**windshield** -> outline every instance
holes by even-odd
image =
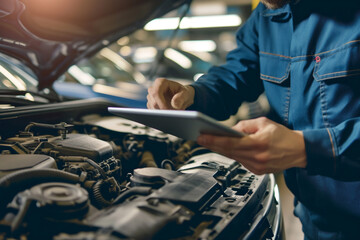
[[[0,53],[0,109],[12,108],[17,106],[21,106],[34,104],[47,103],[50,101],[58,101],[58,95],[53,95],[51,91],[43,92],[44,91],[39,92],[37,87],[38,85],[38,81],[34,73],[22,63],[15,59]]]
[[[89,59],[85,59],[81,61],[76,65],[69,68],[68,73],[80,83],[84,85],[93,85],[96,83],[117,87],[120,82],[137,83],[145,83],[146,79],[144,75],[133,68],[131,64],[118,54],[107,48],[104,48],[97,54],[93,57]],[[71,81],[68,78],[67,81]]]
[[[28,69],[15,59],[12,59],[0,53],[0,89],[10,89],[24,91],[32,91],[37,92],[37,86],[38,82],[33,75],[30,74]]]

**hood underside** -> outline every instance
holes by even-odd
[[[72,65],[80,59],[91,55],[123,36],[144,26],[147,22],[168,12],[191,0],[72,0],[1,0],[0,9],[0,51],[23,62],[34,71],[39,80],[39,89],[51,87],[52,83]]]

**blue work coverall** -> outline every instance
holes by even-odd
[[[360,239],[360,2],[345,0],[341,1],[329,0],[301,0],[285,5],[282,9],[271,10],[260,4],[236,34],[237,48],[230,52],[224,65],[212,67],[209,72],[192,85],[195,89],[195,102],[189,109],[196,109],[220,120],[224,119],[237,112],[239,105],[244,101],[255,101],[261,93],[265,92],[274,113],[272,119],[292,129],[303,131],[308,164],[306,169],[294,168],[285,171],[286,183],[295,196],[295,213],[300,219],[303,225],[303,230],[307,239]]]

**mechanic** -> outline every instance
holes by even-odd
[[[295,214],[302,222],[305,239],[360,239],[360,5],[357,1],[317,0],[262,0],[244,25],[236,33],[237,48],[230,52],[224,65],[213,67],[197,81],[190,85],[184,85],[165,79],[157,79],[148,90],[148,109],[185,109],[201,111],[219,120],[223,120],[236,113],[240,104],[245,101],[255,101],[261,93],[265,92],[273,111],[271,119],[263,117],[255,119],[241,121],[232,128],[249,134],[241,138],[223,137],[202,134],[198,139],[198,143],[208,148],[238,161],[251,171],[257,174],[271,173],[285,170],[286,183],[295,196]]]

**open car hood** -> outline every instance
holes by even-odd
[[[39,80],[39,89],[51,87],[52,83],[72,65],[82,58],[89,56],[123,36],[144,26],[148,21],[176,8],[191,0],[73,0],[1,0],[0,9],[0,52],[16,58],[23,62],[34,71]]]

